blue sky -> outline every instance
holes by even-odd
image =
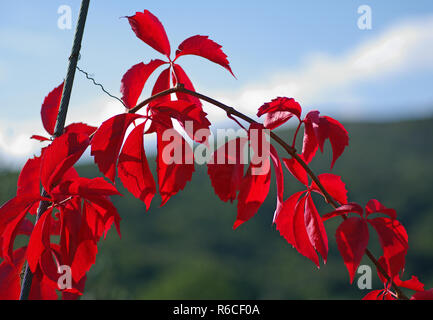
[[[230,104],[253,116],[261,104],[279,95],[295,97],[306,110],[316,109],[342,120],[382,120],[424,116],[433,114],[433,0],[377,1],[351,1],[347,0],[319,1],[187,1],[137,1],[91,0],[79,65],[91,74],[112,93],[119,96],[120,80],[125,71],[140,61],[146,62],[161,55],[136,38],[124,16],[147,9],[158,17],[166,29],[173,51],[182,40],[196,34],[209,35],[211,39],[221,44],[228,57],[237,80],[221,67],[198,57],[186,56],[179,60],[199,91]],[[27,138],[32,134],[44,134],[40,120],[40,106],[46,94],[61,82],[66,74],[67,60],[70,53],[80,0],[18,1],[1,2],[0,10],[0,93],[2,104],[0,122],[0,159],[5,162],[21,161],[36,151],[39,145]],[[83,121],[95,125],[124,109],[119,103],[105,95],[77,72],[67,121]],[[372,10],[372,30],[360,30],[357,25],[359,15],[357,10],[360,5],[369,5]],[[60,16],[57,11],[60,5],[69,5],[72,10],[72,30],[60,30],[56,24]],[[223,118],[223,114],[208,108],[211,119],[217,122]],[[143,94],[143,99],[148,93],[155,76],[153,76]]]

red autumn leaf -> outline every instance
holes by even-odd
[[[369,239],[369,235],[368,226],[365,220],[357,217],[350,217],[342,222],[338,228],[335,235],[339,251],[342,257],[350,276],[350,283],[352,283],[354,278],[355,273],[359,265],[367,247]]]
[[[318,131],[317,129],[319,121],[319,111],[310,111],[306,116],[304,120],[304,133],[302,153],[304,159],[306,163],[310,163],[317,151],[319,144],[316,132]]]
[[[232,201],[236,199],[240,186],[244,171],[243,156],[242,158],[244,146],[247,142],[247,138],[237,138],[228,142],[216,150],[210,157],[211,161],[207,165],[209,178],[216,194],[223,202]]]
[[[42,156],[41,167],[41,182],[46,191],[49,191],[59,183],[63,176],[75,163],[81,156],[87,148],[89,144],[89,137],[83,134],[67,133],[55,139],[51,145],[46,148]]]
[[[47,282],[49,282],[51,286],[57,288],[57,281],[59,276],[58,272],[58,268],[60,265],[59,261],[55,258],[57,258],[53,253],[54,251],[50,248],[45,250],[44,250],[39,260],[39,265],[43,275]]]
[[[284,196],[284,181],[283,170],[276,150],[271,144],[270,146],[270,157],[272,161],[275,172],[276,177],[277,191],[277,203],[273,218],[273,222],[275,222],[276,217],[277,217],[283,208]]]
[[[331,165],[331,169],[332,169],[336,161],[341,155],[348,144],[349,139],[348,134],[343,125],[334,119],[327,116],[319,116],[319,111],[311,111],[306,116],[304,120],[305,129],[304,133],[303,150],[303,154],[306,161],[308,163],[312,160],[318,148],[323,152],[324,143],[326,139],[330,140],[331,145],[333,152],[333,159]]]
[[[306,229],[311,243],[315,249],[320,253],[325,264],[327,260],[328,248],[328,240],[325,228],[324,227],[323,222],[314,204],[309,192],[306,197],[305,208],[305,217],[304,215]]]
[[[132,29],[138,38],[150,46],[154,49],[168,57],[170,56],[170,44],[164,28],[159,19],[146,9],[144,12],[138,12],[133,16],[127,17]]]
[[[18,249],[13,252],[13,263],[9,264],[5,259],[0,265],[0,300],[18,300],[20,294],[21,286],[21,276],[22,268],[25,259],[26,247],[23,247]]]
[[[173,64],[173,69],[174,73],[173,78],[173,83],[175,86],[179,83],[184,85],[185,89],[187,89],[191,91],[195,91],[195,89],[191,81],[181,66],[177,64]],[[202,106],[200,99],[194,96],[185,93],[179,92],[177,92],[176,95],[179,100],[182,100],[189,101],[196,105],[200,107]]]
[[[367,204],[365,208],[367,218],[370,214],[375,213],[382,213],[387,215],[392,219],[396,219],[396,212],[394,209],[388,208],[381,204],[378,200],[374,199],[371,199]]]
[[[98,251],[97,246],[94,240],[85,240],[80,242],[75,253],[73,262],[71,267],[73,279],[77,282],[82,279],[89,270],[96,260],[96,255]]]
[[[55,286],[53,287],[47,277],[43,275],[42,271],[38,269],[33,275],[32,280],[32,284],[29,295],[29,300],[56,300],[58,299]]]
[[[89,201],[83,201],[83,215],[85,215],[85,218],[90,229],[96,241],[99,241],[100,238],[104,232],[104,224],[102,218],[96,210],[90,203]]]
[[[318,176],[319,181],[331,196],[337,201],[341,204],[347,204],[347,191],[345,187],[345,183],[342,181],[340,176],[328,173],[324,173],[319,175]],[[313,181],[311,185],[312,191],[322,194],[324,198],[325,197],[322,193],[322,191],[318,188],[317,184]]]
[[[52,90],[45,98],[41,108],[41,116],[43,125],[45,129],[50,135],[54,134],[55,125],[59,109],[63,90],[64,82],[62,82],[59,86]]]
[[[419,291],[414,294],[411,298],[411,300],[433,300],[433,288],[428,290],[423,291]]]
[[[122,78],[120,91],[122,94],[122,100],[125,104],[128,109],[133,108],[137,103],[138,99],[141,94],[145,84],[148,79],[153,72],[161,65],[167,63],[161,60],[157,59],[155,60],[151,60],[148,64],[140,63],[136,64],[127,71]]]
[[[286,167],[293,176],[299,181],[306,186],[308,186],[308,175],[304,168],[301,165],[295,158],[290,158],[292,159],[283,159],[283,161]],[[303,159],[303,155],[299,155],[300,158]]]
[[[170,68],[167,68],[162,71],[158,77],[152,90],[152,95],[155,95],[170,88]],[[171,100],[170,95],[167,95],[160,97],[157,99],[155,99],[149,103],[150,108],[151,107],[159,103],[161,103],[166,102]]]
[[[388,218],[380,217],[381,218],[367,219],[367,220],[374,228],[378,234],[383,251],[383,256],[386,262],[386,268],[389,274],[393,279],[400,271],[404,270],[405,260],[408,248],[408,237],[405,229],[397,220]]]
[[[250,164],[246,174],[242,179],[238,196],[237,212],[237,218],[232,228],[235,229],[255,215],[267,196],[269,191],[271,174],[269,158],[264,160],[261,166]]]
[[[34,195],[38,196],[41,192],[40,185],[40,175],[41,157],[35,157],[28,160],[21,171],[18,179],[17,188],[17,196],[22,195]]]
[[[346,204],[339,207],[335,210],[322,216],[322,220],[325,221],[333,217],[345,215],[352,212],[359,214],[362,218],[363,216],[363,209],[359,204],[352,202]]]
[[[274,219],[274,223],[276,224],[276,229],[281,233],[279,234],[286,239],[288,243],[295,247],[296,242],[294,236],[294,221],[295,209],[297,205],[298,201],[301,196],[305,191],[301,191],[294,194],[290,197],[283,203],[282,208],[279,213]]]
[[[71,265],[72,277],[75,282],[79,282],[85,275],[89,271],[91,267],[95,262],[96,256],[98,251],[95,239],[91,231],[91,230],[87,224],[87,220],[85,216],[86,212],[83,212],[78,237],[77,245],[73,253],[73,260]]]
[[[11,264],[12,264],[12,256],[14,245],[15,239],[19,232],[19,228],[23,221],[27,213],[27,208],[18,214],[16,218],[9,222],[1,235],[2,252],[3,258]]]
[[[40,218],[36,224],[30,238],[28,245],[27,255],[27,259],[30,269],[35,274],[40,258],[45,250],[50,248],[50,228],[52,217],[51,218],[53,208],[50,208],[42,214]]]
[[[79,133],[84,134],[90,136],[95,133],[95,132],[97,129],[97,127],[91,126],[84,123],[72,123],[70,124],[64,128],[63,134],[74,133]]]
[[[131,192],[134,196],[142,201],[146,204],[147,210],[156,192],[156,185],[149,167],[144,147],[144,141],[143,136],[145,122],[133,129],[126,141],[120,154],[118,164],[118,175],[126,189]]]
[[[177,120],[190,138],[199,143],[206,143],[210,133],[209,126],[210,128],[210,123],[206,116],[207,114],[203,111],[202,107],[195,104],[189,101],[181,100],[176,100],[174,101],[168,101],[160,103],[151,107],[152,113],[164,114],[164,116],[168,116]]]
[[[266,118],[264,122],[264,126],[268,129],[272,130],[280,126],[294,116],[295,116],[300,120],[302,109],[298,102],[296,102],[293,98],[279,97],[270,102],[266,103],[259,108],[257,115],[259,118],[266,113]]]
[[[331,165],[332,169],[337,159],[341,156],[349,141],[348,133],[342,124],[336,120],[327,116],[321,117],[327,120],[328,130],[327,136],[329,139],[332,147],[333,153],[333,159]]]
[[[162,200],[161,206],[163,206],[171,197],[184,188],[187,182],[191,180],[192,174],[194,171],[194,163],[193,150],[181,135],[171,128],[167,129],[158,126],[157,137],[157,171],[159,190]]]
[[[307,197],[303,196],[298,202],[295,208],[295,212],[293,218],[293,228],[294,242],[294,246],[298,251],[300,253],[315,263],[318,268],[320,267],[318,257],[314,247],[311,242],[309,234],[307,231],[305,214]]]
[[[34,139],[39,141],[42,142],[46,141],[50,141],[50,139],[46,137],[38,135],[33,135],[29,138],[32,139]]]
[[[222,46],[211,40],[206,36],[199,35],[195,35],[183,41],[179,46],[176,52],[176,56],[174,61],[181,56],[186,55],[195,55],[200,56],[222,66],[230,72],[234,76],[227,59],[227,55],[221,50]]]
[[[79,196],[83,198],[87,198],[97,196],[103,196],[120,195],[117,189],[111,184],[102,178],[99,177],[91,179],[83,177],[79,177],[72,180],[67,180],[63,182],[51,191],[51,195],[54,197],[60,198],[63,196]]]
[[[135,120],[141,117],[140,115],[126,113],[117,115],[103,122],[96,132],[91,142],[91,155],[93,155],[100,171],[113,182],[115,179],[117,159],[123,142],[126,131],[130,124]]]
[[[412,276],[409,280],[401,280],[398,274],[393,280],[396,286],[405,288],[416,291],[423,291],[424,289],[424,284],[420,282],[418,278],[416,276]]]
[[[117,232],[120,238],[121,236],[120,227],[120,223],[121,219],[116,208],[109,199],[105,197],[95,196],[87,196],[85,203],[88,203],[87,211],[92,211],[98,215],[95,221],[93,220],[98,225],[103,227],[102,234],[106,238],[108,232],[113,224],[114,223]]]
[[[34,203],[40,200],[40,196],[36,197],[31,195],[29,196],[25,195],[21,195],[13,198],[5,203],[0,208],[0,235],[2,235],[9,224],[19,216],[22,212],[26,212]]]
[[[362,300],[396,300],[396,299],[392,294],[390,291],[386,290],[372,290],[374,291],[370,291]]]

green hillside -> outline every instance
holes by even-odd
[[[204,166],[196,166],[196,172],[186,188],[160,209],[158,196],[153,200],[151,209],[147,213],[143,203],[129,195],[119,186],[125,197],[115,197],[114,201],[121,215],[122,240],[111,230],[106,241],[100,241],[97,262],[89,273],[84,298],[89,299],[316,299],[360,298],[367,293],[358,289],[355,281],[352,287],[335,243],[334,233],[339,221],[326,222],[330,244],[330,255],[327,263],[318,270],[313,263],[296,252],[279,234],[271,224],[276,198],[274,185],[258,215],[233,232],[232,225],[236,216],[236,204],[223,203],[214,194]],[[431,194],[433,182],[433,119],[393,123],[345,123],[350,136],[350,144],[343,156],[337,161],[333,173],[341,175],[348,188],[350,201],[356,201],[363,205],[371,198],[376,198],[386,205],[397,210],[399,218],[407,228],[410,248],[407,259],[407,276],[416,275],[429,287],[433,287],[433,198]],[[16,173],[1,172],[0,204],[15,193]],[[317,156],[312,165],[316,173],[329,172],[330,156],[328,143],[325,154]],[[287,174],[285,199],[293,192],[301,190],[302,186]],[[80,173],[89,177],[99,175],[94,165],[78,167]],[[377,257],[381,251],[376,245],[377,239],[371,231],[370,247]],[[321,214],[328,212],[332,209],[317,196],[318,209]],[[281,136],[288,138],[293,132],[281,132]],[[378,289],[381,285],[376,276],[374,284]],[[367,259],[362,264],[371,264]]]

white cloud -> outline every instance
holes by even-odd
[[[326,100],[328,113],[336,113],[347,118],[360,115],[363,99],[351,93],[352,88],[356,85],[370,80],[383,79],[406,71],[418,71],[422,69],[433,69],[433,15],[421,18],[403,21],[338,56],[332,56],[325,53],[318,53],[310,55],[300,66],[293,70],[289,70],[257,84],[251,84],[246,86],[238,92],[218,92],[215,96],[226,103],[236,107],[241,111],[251,115],[255,113],[260,104],[269,101],[278,96],[286,96],[293,97],[308,109]],[[329,109],[330,104],[334,105],[334,109]]]

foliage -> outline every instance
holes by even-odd
[[[302,108],[293,98],[279,97],[259,108],[258,116],[266,116],[264,126],[231,108],[195,92],[193,85],[184,71],[176,62],[180,56],[190,54],[203,57],[222,66],[233,74],[221,46],[204,36],[193,36],[181,43],[172,61],[170,57],[171,48],[163,26],[155,16],[146,10],[127,18],[132,29],[139,39],[167,57],[169,61],[153,60],[147,64],[139,63],[126,72],[121,82],[122,98],[128,110],[105,121],[97,129],[81,123],[71,124],[46,147],[42,148],[40,156],[29,159],[23,168],[18,179],[16,196],[0,207],[1,256],[4,260],[0,266],[1,283],[0,294],[3,299],[17,299],[20,291],[20,272],[26,260],[33,276],[29,299],[56,299],[59,290],[63,299],[76,299],[83,293],[88,271],[95,262],[98,242],[114,224],[120,237],[120,215],[109,197],[120,194],[114,184],[117,175],[126,189],[149,208],[158,188],[162,207],[190,181],[195,170],[194,162],[195,154],[182,133],[174,129],[173,120],[178,122],[188,136],[199,145],[209,146],[210,124],[199,98],[204,99],[225,110],[229,119],[233,119],[246,131],[246,137],[229,141],[210,158],[225,160],[208,162],[208,174],[215,192],[222,201],[237,201],[237,216],[233,229],[238,228],[255,216],[267,197],[271,184],[271,162],[275,171],[277,198],[273,221],[281,235],[300,253],[320,268],[319,253],[326,264],[329,250],[325,220],[339,216],[344,219],[336,231],[337,245],[349,273],[351,282],[365,253],[375,265],[385,289],[367,294],[366,299],[406,299],[401,287],[415,291],[413,299],[432,298],[432,291],[424,291],[424,286],[415,276],[404,282],[401,277],[404,270],[408,248],[408,236],[395,211],[386,207],[375,199],[368,201],[364,211],[358,203],[348,202],[346,185],[340,176],[326,172],[316,177],[308,165],[315,157],[319,148],[324,153],[325,140],[329,140],[332,148],[332,168],[348,146],[349,136],[343,125],[332,117],[322,116],[318,110],[311,111],[302,119]],[[278,151],[271,144],[268,151],[264,150],[267,137],[273,138],[291,157],[282,160],[289,172],[304,185],[304,190],[296,192],[284,201],[284,175]],[[59,108],[62,84],[48,94],[41,108],[42,122],[48,133],[52,135]],[[89,146],[99,170],[111,183],[101,177],[91,178],[80,177],[73,166]],[[148,163],[143,143],[143,135],[156,134],[157,146],[156,184]],[[149,76],[162,64],[170,64],[158,77],[148,103],[135,106]],[[270,130],[284,124],[294,116],[299,121],[291,146]],[[377,232],[383,255],[377,260],[367,248],[369,237],[368,224]],[[72,285],[66,288],[58,287],[58,268],[64,265],[71,267]],[[313,199],[312,193],[318,193],[333,207],[333,211],[321,216]],[[297,135],[302,124],[304,128],[301,154],[296,153]],[[18,235],[29,235],[28,244],[15,249],[15,240]],[[180,161],[167,161],[173,152],[175,156],[180,151]],[[247,130],[234,116],[250,123]],[[241,157],[245,148],[249,149],[249,158]],[[387,217],[370,218],[375,213],[382,213]],[[147,104],[145,115],[136,113]],[[42,142],[51,140],[38,136],[33,136]],[[172,100],[171,93],[175,93],[177,100]],[[36,216],[34,225],[29,217]],[[243,163],[247,160],[248,165],[246,171]],[[171,139],[166,138],[166,133],[171,133]],[[360,215],[352,218],[351,213]],[[39,195],[41,185],[44,191]]]

